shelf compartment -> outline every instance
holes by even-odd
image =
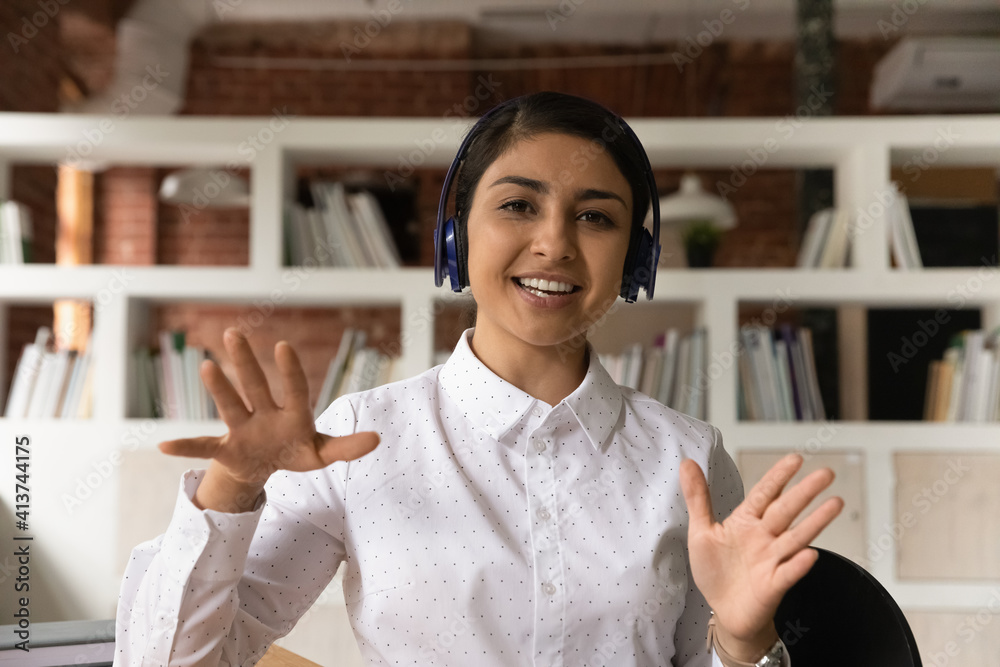
[[[71,178],[73,185],[72,207],[83,206],[85,220],[81,239],[77,244],[93,264],[138,266],[171,265],[194,266],[249,266],[250,228],[249,193],[239,202],[224,203],[224,188],[241,181],[250,182],[250,168],[239,161],[205,167],[210,178],[201,183],[184,185],[179,192],[190,199],[190,203],[173,204],[158,197],[164,179],[187,167],[182,165],[152,164],[104,164],[83,179]],[[10,181],[9,188],[0,183],[0,192],[9,191],[10,198],[27,205],[32,223],[31,264],[53,265],[57,260],[56,248],[72,245],[57,239],[56,209],[63,172],[51,165],[12,163],[7,165]]]
[[[311,403],[315,404],[330,362],[336,353],[344,330],[350,327],[366,331],[366,347],[377,349],[393,357],[398,355],[400,335],[401,309],[398,305],[375,307],[327,307],[279,305],[266,300],[245,304],[135,300],[131,305],[129,338],[131,351],[144,347],[158,349],[157,333],[163,330],[185,331],[186,344],[208,350],[241,393],[235,373],[222,342],[222,334],[227,327],[235,327],[245,335],[267,378],[276,402],[282,402],[281,380],[273,356],[274,343],[286,339],[296,350],[305,371],[310,390]],[[136,360],[129,356],[127,415],[138,416]]]
[[[93,349],[88,355],[94,311],[93,304],[85,301],[60,300],[53,304],[0,304],[0,415],[7,415],[12,395],[20,396],[14,400],[30,415],[29,421],[62,419],[64,401],[72,401],[73,413],[67,419],[90,419],[93,413],[94,388]],[[50,332],[43,356],[39,351],[22,362],[27,346],[36,342],[36,337],[43,327]],[[46,405],[52,413],[47,415],[38,412]],[[17,375],[23,376],[18,389]]]

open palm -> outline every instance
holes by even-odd
[[[830,498],[793,526],[795,519],[833,480],[835,474],[828,468],[815,471],[784,493],[783,489],[803,464],[801,456],[788,455],[773,466],[725,521],[715,522],[708,487],[700,467],[692,459],[681,462],[681,481],[690,516],[688,540],[692,573],[696,584],[717,616],[718,624],[739,640],[750,641],[773,626],[773,617],[785,592],[811,568],[818,555],[809,545],[843,508],[843,500],[837,497]]]
[[[336,461],[354,459],[374,449],[379,439],[375,432],[362,432],[340,437],[329,436],[316,432],[309,401],[307,380],[296,353],[288,343],[281,341],[275,347],[275,359],[281,376],[284,393],[283,406],[276,405],[265,376],[246,339],[233,327],[223,334],[223,342],[233,361],[239,381],[246,394],[248,406],[216,363],[204,361],[200,369],[201,376],[228,428],[226,435],[179,439],[160,443],[160,450],[172,455],[210,458],[235,482],[250,486],[261,486],[275,470],[306,471],[322,468]]]

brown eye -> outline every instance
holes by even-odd
[[[522,213],[527,212],[529,205],[525,200],[512,200],[511,201],[505,202],[499,206],[499,210],[505,210],[516,213]]]
[[[591,210],[583,212],[580,217],[599,226],[612,228],[616,226],[615,222],[612,219],[600,212]]]

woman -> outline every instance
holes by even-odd
[[[478,306],[475,327],[465,331],[448,362],[413,378],[337,399],[313,424],[304,373],[291,346],[280,342],[274,350],[286,397],[279,408],[245,340],[232,328],[223,335],[250,409],[215,364],[206,361],[200,372],[230,431],[226,435],[161,443],[164,453],[211,458],[207,471],[186,473],[173,520],[165,535],[137,547],[127,569],[121,598],[117,664],[244,664],[290,630],[346,560],[345,597],[361,652],[370,664],[709,665],[716,654],[724,665],[787,664],[771,618],[785,591],[811,568],[817,554],[806,546],[841,511],[841,499],[830,499],[791,528],[798,514],[833,480],[831,470],[817,471],[779,496],[802,462],[793,455],[776,464],[743,502],[742,483],[716,429],[613,382],[586,341],[586,332],[620,296],[652,289],[652,275],[642,276],[642,226],[651,196],[644,153],[621,119],[593,102],[555,93],[539,93],[506,103],[480,120],[460,150],[450,277],[470,287]],[[709,625],[713,626],[714,650],[704,647]]]

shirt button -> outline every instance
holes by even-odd
[[[543,591],[548,595],[554,595],[556,592],[556,587],[552,583],[548,583],[543,584]]]
[[[546,448],[546,444],[544,440],[540,439],[534,439],[534,446],[537,452],[539,453],[543,452]]]
[[[534,416],[539,417],[543,416],[543,411],[540,407],[536,407],[533,411]]]
[[[538,510],[537,515],[543,520],[547,520],[551,517],[550,513],[544,508],[542,508]]]

